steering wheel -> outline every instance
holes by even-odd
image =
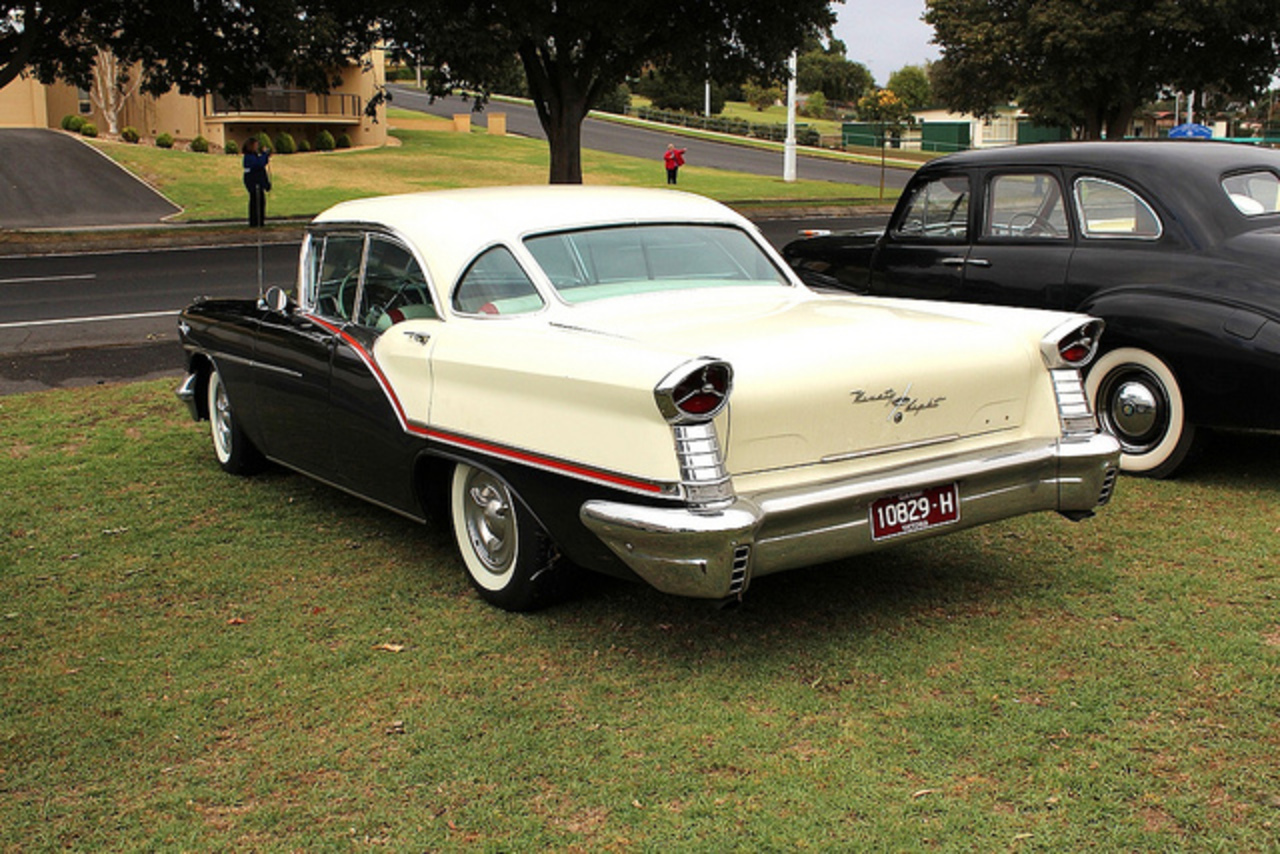
[[[1027,211],[1016,213],[1010,217],[1008,227],[1012,233],[1020,227],[1024,229],[1027,236],[1047,235],[1053,237],[1058,237],[1062,236],[1061,232],[1046,218],[1039,214]]]
[[[352,270],[345,275],[339,284],[336,293],[337,312],[345,319],[349,320],[354,309],[355,294],[353,290],[349,304],[347,300],[346,293],[349,284],[354,286],[358,281],[358,270]]]

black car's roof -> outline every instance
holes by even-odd
[[[1218,141],[1166,140],[1137,140],[1129,141],[1040,143],[960,152],[927,163],[918,172],[919,180],[950,170],[1053,167],[1091,171],[1143,186],[1160,208],[1173,214],[1183,227],[1198,233],[1193,243],[1218,243],[1229,235],[1264,228],[1275,228],[1276,216],[1246,217],[1231,203],[1219,182],[1226,173],[1264,169],[1280,174],[1280,151],[1251,145]]]
[[[1052,165],[1102,168],[1117,172],[1173,169],[1182,174],[1211,173],[1216,176],[1228,171],[1256,166],[1280,170],[1280,152],[1258,146],[1218,141],[1170,140],[1132,140],[1116,142],[1073,142],[1041,143],[959,152],[931,162],[929,168],[955,167]]]

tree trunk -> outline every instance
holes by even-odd
[[[542,53],[529,41],[521,46],[519,53],[525,69],[531,95],[541,124],[548,140],[550,160],[549,184],[582,184],[581,148],[581,125],[588,111],[590,86],[577,78],[578,70],[568,63]]]
[[[587,112],[584,98],[579,103],[569,104],[560,102],[555,109],[549,110],[549,120],[542,122],[548,138],[550,157],[549,184],[582,184],[581,126]]]
[[[1108,140],[1122,140],[1128,135],[1136,108],[1130,105],[1122,105],[1112,109],[1107,118],[1106,136]]]

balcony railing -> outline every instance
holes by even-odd
[[[361,98],[357,95],[336,93],[324,94],[311,93],[304,90],[276,89],[254,89],[248,98],[234,102],[220,95],[211,96],[211,115],[264,114],[298,116],[313,116],[353,118],[358,119],[362,114]]]

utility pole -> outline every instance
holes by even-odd
[[[797,52],[793,51],[788,61],[787,112],[787,132],[784,147],[784,156],[783,177],[786,182],[796,182],[796,137],[795,133],[796,115],[796,92]]]

